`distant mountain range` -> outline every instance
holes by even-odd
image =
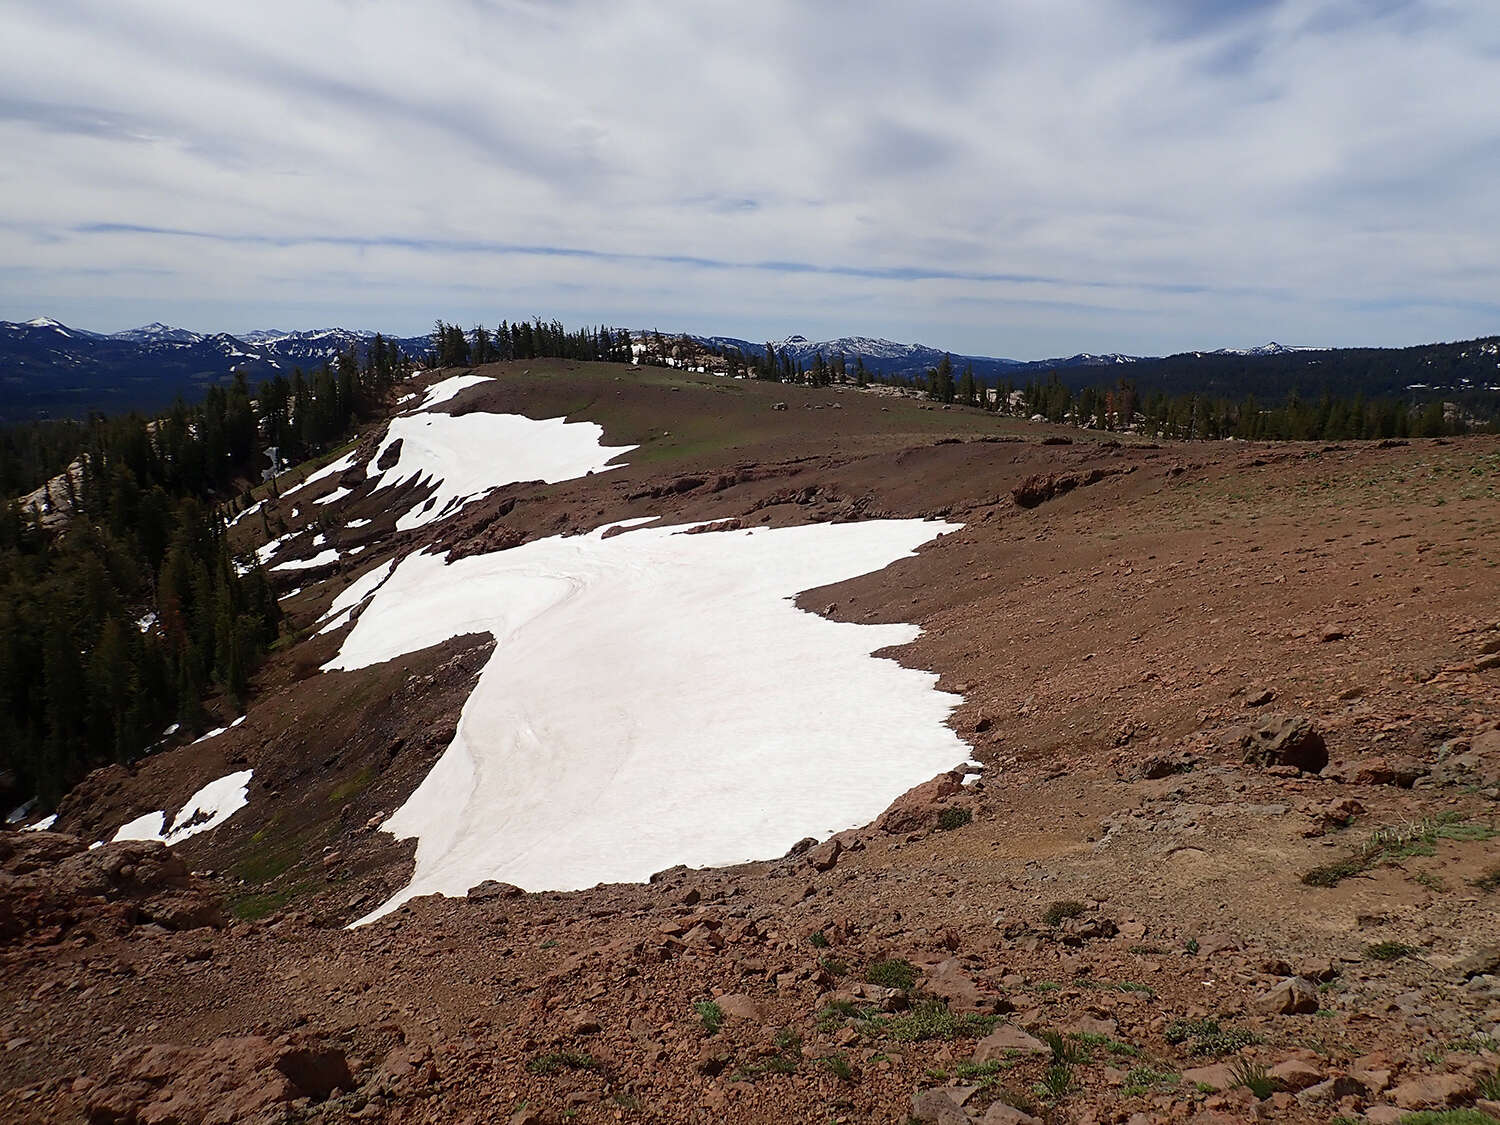
[[[0,321],[0,422],[42,417],[79,417],[95,410],[110,413],[164,408],[179,396],[198,399],[209,386],[232,381],[234,371],[243,370],[253,384],[279,373],[289,375],[296,366],[309,372],[353,346],[361,355],[376,333],[338,329],[303,332],[256,331],[236,336],[225,333],[203,334],[158,323],[107,335],[72,328],[48,317],[17,323]],[[411,354],[425,353],[430,341],[424,336],[395,341]]]
[[[260,330],[237,334],[203,334],[158,323],[107,335],[76,329],[41,316],[22,323],[0,322],[0,422],[163,408],[179,396],[193,400],[242,369],[253,383],[297,367],[309,371],[353,347],[362,355],[375,333],[337,328],[296,332]],[[1083,353],[1038,361],[951,354],[959,373],[968,364],[984,382],[1042,380],[1054,375],[1073,387],[1111,383],[1126,377],[1139,389],[1280,401],[1290,392],[1311,396],[1323,392],[1423,398],[1500,392],[1500,336],[1469,341],[1419,345],[1400,349],[1290,347],[1274,342],[1254,348],[1187,352],[1165,357]],[[819,351],[828,360],[841,353],[851,365],[858,356],[872,372],[889,376],[920,377],[946,354],[940,348],[867,337],[846,337],[817,341],[796,334],[770,344],[806,366]],[[691,335],[687,338],[716,349],[736,348],[748,357],[764,355],[766,343],[730,337]],[[425,335],[395,339],[410,355],[421,356],[429,350],[431,340]]]

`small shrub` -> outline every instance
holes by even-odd
[[[1364,953],[1369,958],[1380,961],[1395,961],[1415,955],[1419,951],[1414,947],[1403,943],[1392,941],[1388,941],[1368,945]]]
[[[1258,1037],[1247,1029],[1221,1026],[1217,1020],[1211,1018],[1199,1020],[1175,1020],[1168,1025],[1164,1033],[1167,1042],[1176,1045],[1186,1045],[1188,1054],[1196,1056],[1225,1055],[1259,1042]]]
[[[1230,1072],[1232,1087],[1243,1087],[1249,1089],[1258,1100],[1267,1100],[1277,1089],[1278,1083],[1270,1077],[1268,1070],[1263,1064],[1242,1057],[1232,1064]]]
[[[1180,1077],[1174,1073],[1158,1071],[1149,1066],[1139,1066],[1131,1069],[1127,1074],[1122,1092],[1125,1096],[1138,1096],[1149,1092],[1159,1086],[1173,1085],[1179,1081]]]
[[[849,967],[846,962],[832,957],[824,957],[819,960],[820,966],[833,976],[838,977],[846,975],[849,971]]]
[[[812,946],[819,949],[827,948],[830,944],[829,940],[822,930],[818,930],[809,936],[809,941]]]
[[[1044,924],[1054,927],[1059,925],[1065,920],[1079,916],[1086,910],[1083,903],[1071,900],[1063,900],[1054,902],[1048,906],[1042,917]]]
[[[941,812],[938,822],[938,829],[945,831],[950,831],[963,827],[972,821],[972,812],[969,808],[953,807],[948,807]]]
[[[554,1075],[566,1070],[585,1070],[592,1071],[600,1069],[598,1061],[586,1054],[568,1051],[543,1054],[531,1060],[526,1066],[527,1072],[538,1075]]]
[[[910,962],[900,959],[887,959],[872,964],[866,972],[866,982],[877,985],[907,991],[912,989],[917,979],[917,971]]]
[[[725,1019],[723,1011],[715,1001],[700,1001],[694,1005],[694,1009],[708,1035],[715,1035],[722,1027]]]

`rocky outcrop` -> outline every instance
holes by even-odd
[[[172,931],[226,924],[216,898],[195,878],[168,845],[156,842],[121,842],[90,850],[78,837],[50,832],[0,833],[0,945],[58,938],[75,926],[86,923],[120,931],[147,921]]]
[[[1287,714],[1269,714],[1253,725],[1236,730],[1237,741],[1247,763],[1262,766],[1290,766],[1307,773],[1318,773],[1327,766],[1329,759],[1327,747],[1322,734],[1307,716]]]
[[[880,831],[892,834],[901,834],[937,828],[944,811],[955,805],[955,798],[963,793],[962,776],[958,771],[953,771],[938,776],[913,788],[896,800],[878,819],[875,826]]]
[[[193,1125],[271,1120],[276,1109],[302,1099],[321,1103],[337,1091],[350,1091],[355,1083],[343,1051],[301,1034],[270,1039],[263,1036],[225,1037],[202,1049],[167,1045],[141,1047],[119,1054],[87,1102],[88,1125],[144,1125],[148,1122]]]

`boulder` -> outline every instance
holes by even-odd
[[[728,994],[717,998],[716,1002],[725,1016],[730,1019],[757,1021],[763,1020],[765,1015],[764,1006],[752,997],[744,994]]]
[[[1001,1061],[1015,1054],[1023,1056],[1046,1057],[1052,1053],[1047,1045],[1014,1025],[1002,1024],[977,1044],[972,1061],[977,1064],[993,1061]]]
[[[1270,1068],[1269,1077],[1277,1082],[1281,1088],[1294,1093],[1305,1090],[1323,1081],[1323,1072],[1304,1059],[1288,1059]]]
[[[925,1125],[969,1125],[970,1121],[968,1114],[962,1108],[963,1103],[972,1092],[972,1088],[954,1087],[935,1087],[920,1091],[912,1096],[912,1117]]]
[[[1462,979],[1467,980],[1477,976],[1500,973],[1500,945],[1484,947],[1458,960],[1454,965],[1454,971]]]
[[[1428,766],[1410,757],[1393,757],[1376,756],[1362,759],[1355,765],[1348,778],[1351,782],[1362,784],[1387,785],[1410,789],[1417,780],[1429,773]]]
[[[1220,1091],[1232,1088],[1235,1081],[1228,1064],[1220,1063],[1182,1071],[1182,1080],[1188,1087],[1208,1087],[1215,1091]]]
[[[1282,982],[1254,999],[1253,1006],[1255,1010],[1265,1014],[1279,1015],[1306,1014],[1315,1012],[1320,1008],[1318,990],[1313,982],[1301,977],[1293,977]]]
[[[1263,766],[1290,766],[1307,773],[1319,773],[1328,763],[1328,750],[1322,735],[1307,716],[1286,714],[1269,714],[1252,726],[1241,728],[1238,741],[1247,763]]]
[[[828,840],[808,850],[805,855],[806,860],[816,871],[823,872],[830,870],[835,866],[842,851],[842,843],[835,837]]]
[[[959,771],[950,771],[921,784],[899,797],[876,821],[876,828],[891,835],[936,828],[943,811],[951,806],[953,798],[963,793],[962,776]]]
[[[1392,1098],[1397,1106],[1403,1109],[1414,1110],[1455,1106],[1471,1100],[1476,1093],[1477,1085],[1472,1077],[1460,1074],[1422,1075],[1402,1083],[1392,1091]]]
[[[1042,1120],[1002,1101],[995,1101],[978,1120],[981,1125],[1043,1125]]]

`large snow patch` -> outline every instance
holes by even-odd
[[[459,895],[488,878],[532,889],[578,889],[602,882],[640,881],[673,864],[714,865],[774,857],[806,835],[822,836],[872,820],[903,791],[967,759],[967,747],[943,724],[958,697],[935,691],[935,676],[870,657],[875,650],[915,639],[917,626],[840,624],[797,609],[790,599],[797,592],[882,568],[953,525],[912,519],[691,534],[669,527],[543,540],[446,564],[435,554],[410,555],[379,585],[327,669],[357,669],[469,633],[489,631],[497,641],[446,752],[411,797],[383,826],[399,838],[418,838],[413,881],[363,922],[424,893]]]
[[[415,480],[432,485],[432,495],[399,518],[395,529],[402,531],[423,526],[445,516],[494,489],[510,482],[535,480],[554,483],[610,468],[609,460],[636,447],[608,447],[601,444],[604,429],[593,422],[566,422],[563,418],[536,420],[518,415],[482,413],[459,415],[420,412],[393,418],[370,466],[375,466],[398,441],[400,445],[395,464],[385,471],[374,469],[375,491]]]
[[[174,844],[215,828],[247,804],[249,783],[253,774],[251,769],[229,774],[210,782],[190,797],[173,820],[173,829],[165,831],[165,811],[159,811],[146,814],[122,826],[113,837],[114,842],[126,840],[153,840]]]

